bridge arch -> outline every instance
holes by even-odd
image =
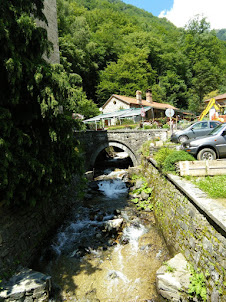
[[[109,142],[105,142],[98,146],[96,150],[92,153],[90,160],[90,167],[91,169],[94,167],[95,163],[96,160],[101,151],[102,151],[106,148],[110,146],[117,147],[121,149],[126,152],[131,159],[134,166],[137,166],[138,164],[138,160],[136,156],[132,150],[127,146],[124,144],[120,142],[114,141],[107,141]]]

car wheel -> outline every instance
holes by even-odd
[[[178,140],[181,144],[185,142],[187,139],[188,141],[188,137],[185,135],[183,135],[179,137]]]
[[[200,150],[197,156],[197,159],[200,160],[215,160],[216,158],[216,154],[214,150],[209,148],[205,148],[201,150]]]

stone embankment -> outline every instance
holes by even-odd
[[[200,270],[205,277],[206,289],[207,293],[206,297],[208,302],[224,302],[226,298],[226,278],[225,274],[226,266],[226,208],[210,199],[202,192],[175,175],[162,175],[155,166],[153,161],[147,160],[143,174],[151,184],[153,197],[153,210],[159,227],[169,247],[174,255],[181,253],[193,268],[196,271]],[[45,229],[52,230],[64,217],[64,213],[70,211],[70,207],[74,206],[75,198],[68,202],[61,200],[56,202],[53,208],[48,204],[40,206],[35,209],[22,209],[12,212],[3,211],[0,207],[0,260],[1,274],[8,268],[16,267],[19,260],[23,266],[26,262],[30,263],[37,248],[42,242],[47,233]],[[185,281],[188,277],[186,270],[180,270],[169,278],[169,271],[163,267],[157,273],[157,282],[159,285],[159,291],[168,299],[172,301],[187,301],[181,293],[185,293],[187,289],[186,283],[174,279],[177,274],[180,278],[184,272]],[[33,294],[38,292],[38,290],[31,293],[29,289],[25,291],[29,294],[20,294],[25,297],[27,302],[32,301]],[[43,300],[37,301],[48,301],[48,292],[44,292]],[[175,289],[179,289],[180,297],[176,296]],[[118,221],[118,227],[120,228],[122,222]],[[8,292],[14,292],[11,288]],[[169,280],[171,280],[172,286],[170,284]],[[173,265],[168,262],[169,266]],[[42,285],[45,290],[46,286]],[[185,267],[185,264],[180,267]]]
[[[150,159],[146,161],[145,172],[142,173],[151,182],[153,189],[153,209],[159,227],[167,243],[173,254],[182,253],[188,262],[191,264],[195,271],[199,271],[204,273],[207,293],[207,301],[216,302],[226,302],[226,207],[217,203],[217,201],[210,199],[202,191],[198,189],[192,184],[175,175],[162,175],[157,169],[153,160]]]

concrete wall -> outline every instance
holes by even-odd
[[[57,11],[56,0],[45,0],[44,3],[44,15],[46,16],[48,23],[48,27],[44,22],[38,21],[40,20],[36,21],[37,25],[42,27],[46,29],[49,41],[53,43],[53,51],[52,51],[50,56],[47,60],[51,63],[60,63],[59,47],[58,40],[58,34],[57,15]]]
[[[202,192],[203,206],[201,210],[199,203],[199,197],[191,196],[191,190],[194,194],[195,187],[188,185],[187,189],[185,183],[181,184],[175,175],[170,179],[163,177],[155,167],[149,161],[146,165],[146,175],[151,181],[154,188],[154,212],[159,226],[168,245],[174,253],[182,252],[188,261],[193,265],[195,269],[200,269],[205,274],[206,278],[208,294],[208,301],[215,302],[226,301],[226,239],[225,234],[226,224],[224,219],[225,207],[221,209],[220,205],[214,206],[214,201],[210,204],[207,197]]]

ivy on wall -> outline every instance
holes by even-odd
[[[80,121],[71,119],[71,113],[76,112],[81,100],[86,100],[86,96],[79,86],[81,79],[77,74],[67,74],[61,65],[52,65],[43,60],[43,53],[48,53],[52,45],[48,42],[46,30],[36,26],[35,18],[47,22],[42,12],[43,6],[43,0],[10,0],[0,2],[0,39],[1,43],[0,54],[0,190],[1,202],[8,204],[30,204],[34,205],[39,201],[60,192],[63,186],[69,183],[73,173],[82,173],[82,162],[78,144],[73,137],[73,130],[82,128]]]

